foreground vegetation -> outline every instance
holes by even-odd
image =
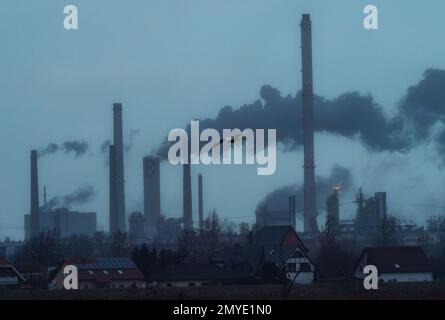
[[[124,300],[185,300],[189,299],[206,300],[235,300],[239,299],[270,300],[283,300],[283,287],[279,285],[261,286],[236,286],[214,287],[171,288],[135,289],[128,290],[108,289],[68,291],[50,290],[18,291],[0,292],[0,300],[90,300],[94,299],[103,300],[119,299]],[[310,285],[304,285],[295,287],[286,299],[297,300],[327,299],[344,300],[357,300],[361,299],[372,300],[388,300],[401,299],[424,300],[445,299],[445,282],[441,281],[427,283],[394,283],[382,284],[378,290],[370,291],[364,290],[362,284],[358,282],[338,283],[321,283]]]

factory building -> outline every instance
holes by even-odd
[[[326,223],[326,229],[332,231],[338,229],[340,220],[339,219],[339,206],[338,193],[339,189],[337,186],[335,189],[334,187],[334,192],[330,195],[326,201],[326,208],[327,212]]]
[[[255,212],[256,218],[256,223],[258,227],[273,226],[292,226],[292,217],[289,212],[290,211],[284,210],[273,210],[269,209],[267,205],[262,205],[264,206],[259,206]]]
[[[162,243],[172,243],[176,242],[178,238],[179,238],[183,231],[181,227],[183,220],[182,218],[166,218],[168,219],[163,219],[159,225],[159,231],[156,239]]]
[[[60,237],[68,237],[78,235],[93,236],[97,229],[97,220],[96,213],[92,212],[75,212],[65,208],[60,208],[52,211],[44,212],[39,212],[40,230],[41,233],[52,232],[54,231],[58,233]],[[30,239],[31,235],[31,219],[30,215],[25,215],[25,239]]]
[[[360,188],[356,199],[357,205],[357,214],[355,222],[356,228],[358,232],[365,233],[376,233],[380,226],[382,221],[387,218],[386,192],[379,192],[375,193],[373,197],[366,199],[364,197],[361,189]]]
[[[71,211],[67,208],[60,208],[53,210],[42,210],[39,205],[39,196],[38,175],[37,164],[38,154],[36,150],[31,150],[31,207],[30,214],[24,215],[25,239],[30,239],[37,236],[41,233],[57,231],[60,237],[68,237],[74,235],[82,235],[93,236],[97,229],[97,220],[96,213],[90,212],[75,212]],[[46,191],[44,196],[46,205]]]
[[[149,239],[156,237],[158,233],[159,224],[161,219],[161,207],[160,184],[160,160],[156,157],[147,156],[143,158],[143,181],[144,203],[144,214],[143,218],[145,223],[144,228],[145,237]]]
[[[137,241],[139,240],[143,240],[144,238],[144,218],[141,212],[134,212],[130,214],[129,221],[129,233],[131,238]]]

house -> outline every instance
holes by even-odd
[[[190,287],[211,286],[220,285],[228,283],[232,283],[237,279],[234,275],[215,265],[203,263],[182,263],[174,265],[168,266],[148,277],[148,282],[151,287]]]
[[[284,245],[280,247],[276,247],[268,246],[265,252],[265,261],[274,264],[279,268],[284,271],[288,280],[294,283],[303,284],[310,284],[314,282],[317,273],[317,269],[304,250],[294,245]]]
[[[355,278],[364,278],[363,268],[367,265],[373,265],[377,267],[380,281],[387,282],[412,282],[433,281],[433,275],[432,270],[427,257],[420,246],[397,246],[395,247],[369,247],[364,249],[359,258],[355,268]]]
[[[265,263],[271,263],[284,271],[286,275],[287,279],[295,283],[304,284],[308,284],[313,283],[317,274],[317,270],[314,264],[311,260],[308,254],[308,250],[294,229],[290,226],[266,226],[259,230],[255,235],[253,240],[254,244],[263,246],[264,252],[264,259]]]
[[[6,259],[0,257],[0,290],[17,289],[24,285],[26,281],[24,277],[15,269],[13,265],[9,263]]]
[[[63,283],[64,277],[63,270],[66,265],[73,265],[77,267],[78,271],[78,289],[85,289],[108,288],[117,288],[121,289],[130,288],[145,288],[145,283],[143,274],[130,258],[85,258],[81,259],[71,259],[65,260],[59,268],[55,270],[50,278],[50,289],[63,289]]]

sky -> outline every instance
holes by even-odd
[[[269,85],[279,90],[283,96],[295,95],[301,87],[300,36],[299,21],[302,13],[311,13],[313,27],[314,92],[328,99],[333,99],[345,92],[356,91],[363,95],[371,94],[387,117],[396,114],[396,107],[408,88],[418,83],[427,68],[445,69],[444,20],[442,16],[445,3],[441,0],[416,1],[412,0],[374,1],[346,0],[331,1],[263,0],[189,0],[65,0],[3,0],[0,5],[0,106],[2,113],[0,120],[0,237],[24,238],[23,215],[29,212],[29,151],[44,148],[49,144],[82,139],[90,145],[87,154],[80,157],[62,152],[39,158],[39,183],[42,198],[45,185],[49,197],[64,196],[84,185],[93,185],[97,195],[92,201],[71,209],[97,212],[99,230],[108,230],[108,169],[105,156],[100,152],[102,143],[112,137],[112,103],[123,102],[124,138],[128,141],[132,131],[139,130],[133,137],[134,146],[125,158],[127,212],[142,211],[142,157],[149,154],[162,143],[170,129],[185,127],[192,119],[216,117],[220,109],[228,105],[236,108],[259,99],[261,86]],[[407,153],[370,151],[356,139],[320,132],[315,137],[317,176],[328,176],[334,166],[350,168],[355,188],[362,186],[366,194],[387,190],[390,212],[423,225],[427,216],[441,214],[444,209],[412,205],[445,206],[442,190],[445,176],[435,148],[427,142]],[[220,216],[230,218],[237,223],[244,221],[252,222],[256,206],[269,192],[289,184],[302,184],[302,150],[286,152],[280,149],[277,156],[277,172],[271,176],[256,176],[256,166],[196,166],[192,168],[194,191],[198,172],[204,175],[206,212],[215,208]],[[161,203],[163,215],[177,218],[182,214],[181,168],[164,162],[161,168]],[[379,8],[379,30],[363,29],[363,7],[371,3]],[[64,5],[75,4],[79,11],[79,30],[68,31],[63,28]],[[355,189],[340,194],[342,219],[350,218],[354,213],[353,201]],[[193,197],[195,218],[197,200],[195,191]]]

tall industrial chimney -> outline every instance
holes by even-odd
[[[119,229],[118,226],[117,212],[116,193],[116,175],[115,171],[116,167],[116,159],[115,146],[110,144],[109,149],[109,230],[111,234],[117,233]]]
[[[327,214],[326,221],[326,229],[330,231],[335,230],[339,225],[339,219],[340,221],[339,212],[339,204],[338,193],[339,189],[340,188],[336,187],[332,195],[330,195],[326,201]]]
[[[113,105],[114,123],[113,127],[114,141],[115,163],[115,180],[116,190],[115,188],[117,219],[117,229],[122,232],[125,232],[126,228],[125,227],[126,222],[125,205],[124,177],[123,135],[122,120],[122,103],[116,103]]]
[[[31,153],[31,197],[30,220],[30,237],[32,238],[38,236],[40,232],[40,224],[39,205],[39,201],[38,178],[38,171],[37,162],[38,156],[36,150],[32,150]]]
[[[199,229],[202,230],[203,230],[204,226],[203,215],[203,181],[202,174],[199,174],[198,177],[198,189],[199,207]]]
[[[301,22],[301,38],[302,60],[302,88],[303,110],[303,131],[304,153],[304,232],[310,234],[318,233],[318,228],[316,220],[315,172],[314,149],[314,126],[313,103],[313,83],[312,58],[311,20],[309,14],[303,14]]]
[[[144,226],[145,224],[144,232],[147,237],[152,238],[156,236],[158,231],[158,226],[161,216],[160,183],[160,160],[156,157],[147,156],[143,158],[143,170],[144,204]]]
[[[295,212],[296,206],[295,204],[296,196],[289,196],[288,201],[289,199],[289,225],[292,226],[293,229],[296,230],[296,210]]]
[[[386,192],[377,192],[374,197],[375,205],[376,220],[379,222],[380,221],[387,218],[387,209],[386,196]]]
[[[193,230],[192,204],[191,178],[191,170],[190,163],[186,163],[188,164],[183,164],[183,223],[185,231],[189,231]]]

